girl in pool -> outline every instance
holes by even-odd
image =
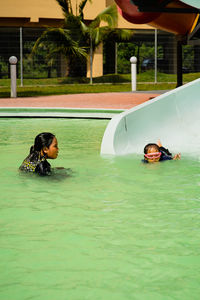
[[[35,139],[34,145],[30,148],[30,153],[25,159],[19,169],[22,171],[36,173],[40,175],[50,175],[51,173],[51,166],[47,161],[47,159],[55,159],[57,158],[59,149],[58,148],[58,143],[56,137],[51,133],[47,132],[43,132],[36,136]]]
[[[161,161],[172,160],[177,160],[181,158],[180,152],[173,157],[172,156],[168,149],[164,148],[159,140],[157,144],[152,143],[148,144],[144,147],[144,158],[143,162],[146,163],[153,163]]]

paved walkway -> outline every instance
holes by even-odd
[[[129,109],[153,98],[166,91],[154,91],[152,92],[145,92],[111,93],[106,93],[84,94],[65,95],[47,96],[40,97],[18,98],[0,98],[0,108],[12,107],[21,108],[19,107],[36,108],[79,108],[108,109]]]

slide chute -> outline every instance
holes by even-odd
[[[198,21],[199,17],[200,0],[186,0],[182,1],[176,0],[171,0],[167,1],[163,0],[115,0],[119,10],[120,14],[128,21],[132,23],[139,24],[147,24],[159,29],[161,29],[175,34],[184,35],[190,34],[194,29]]]

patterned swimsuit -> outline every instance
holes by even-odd
[[[25,158],[22,164],[19,168],[19,170],[26,172],[36,173],[40,175],[50,175],[51,173],[51,167],[49,163],[47,161],[45,157],[37,153],[33,153],[31,154]]]

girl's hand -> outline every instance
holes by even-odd
[[[160,139],[157,141],[157,145],[160,147],[162,147],[162,145]]]
[[[180,160],[181,158],[181,153],[176,154],[173,158],[173,160]]]

